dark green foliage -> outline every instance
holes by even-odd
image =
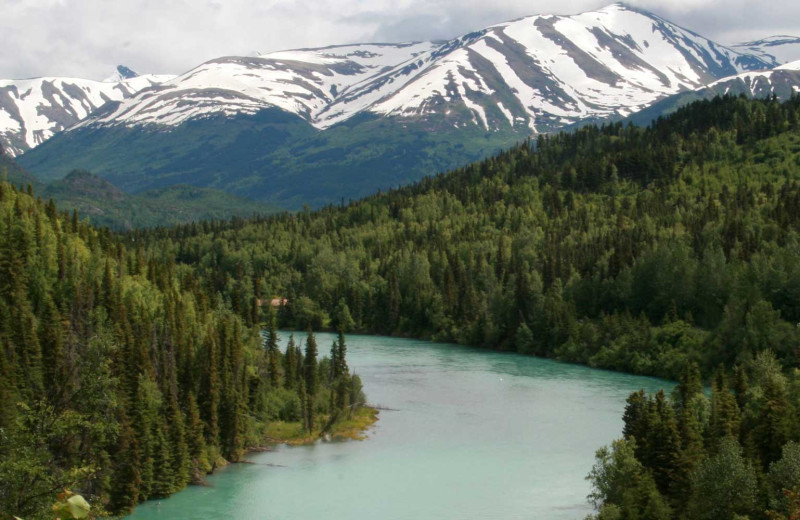
[[[277,389],[280,385],[280,373],[279,364],[280,352],[278,342],[277,326],[275,314],[270,304],[267,308],[265,328],[266,330],[265,347],[267,356],[269,380],[271,385]]]
[[[770,508],[778,512],[788,515],[790,512],[790,503],[784,491],[800,490],[800,442],[792,441],[783,446],[781,458],[770,465],[767,477],[767,483]]]
[[[61,210],[78,211],[82,218],[88,218],[93,225],[108,227],[115,230],[129,230],[134,228],[164,226],[188,223],[193,221],[251,217],[256,214],[263,215],[277,213],[278,207],[256,202],[215,189],[190,186],[184,184],[151,190],[133,195],[124,192],[109,182],[86,171],[74,170],[64,178],[48,183],[44,183],[9,158],[0,156],[0,181],[5,171],[9,183],[21,186],[32,186],[42,199],[53,199]]]
[[[344,337],[337,340],[331,359],[320,359],[314,335],[309,333],[304,357],[296,347],[275,364],[268,361],[258,329],[258,302],[265,293],[280,297],[280,327],[354,327],[355,331],[414,336],[524,352],[602,367],[683,380],[673,403],[664,396],[632,395],[625,416],[625,472],[630,492],[601,495],[605,518],[654,518],[705,514],[704,498],[751,482],[751,472],[769,472],[788,440],[797,440],[800,385],[797,372],[800,311],[800,96],[785,103],[724,98],[687,107],[645,129],[612,125],[540,138],[466,168],[346,205],[267,218],[199,223],[112,236],[0,182],[0,371],[6,373],[0,392],[32,404],[43,402],[61,412],[76,411],[86,424],[121,425],[128,416],[139,455],[126,466],[116,452],[120,431],[91,431],[91,462],[111,460],[114,470],[142,483],[115,493],[120,507],[178,486],[185,481],[183,442],[190,459],[189,476],[222,456],[236,461],[259,422],[301,414],[307,431],[315,431],[318,416],[363,401],[358,378],[346,374]],[[83,389],[89,375],[102,374],[102,385],[83,392],[93,405],[60,401],[45,375],[64,371],[63,388]],[[775,497],[756,479],[756,494],[730,506],[736,514],[759,514]],[[77,489],[101,500],[108,495],[107,480],[85,476]],[[67,443],[57,468],[80,467],[81,440]],[[69,363],[98,358],[108,363],[73,367],[52,361],[58,349],[70,350]],[[165,417],[177,419],[171,392],[178,401],[185,433],[170,429]],[[732,481],[711,482],[728,462],[738,469]],[[19,424],[18,410],[0,407],[0,422]],[[714,373],[710,401],[698,388],[699,378]],[[50,334],[60,316],[62,336]],[[747,371],[730,378],[736,365]],[[99,395],[114,397],[101,407]],[[85,356],[93,347],[103,354]]]
[[[251,312],[254,280],[288,301],[278,311],[281,328],[352,328],[358,332],[414,336],[534,354],[600,367],[678,379],[687,362],[695,362],[705,377],[720,364],[742,364],[765,349],[773,350],[783,366],[795,365],[800,337],[800,268],[795,260],[800,251],[800,128],[800,97],[785,103],[727,98],[692,105],[646,129],[615,124],[542,137],[465,168],[357,202],[294,214],[131,233],[128,240],[152,244],[152,248],[196,269],[197,278],[232,301],[244,313]]]
[[[662,392],[650,397],[642,391],[630,394],[623,419],[626,447],[653,479],[662,495],[669,501],[676,518],[717,520],[740,517],[763,518],[764,511],[770,511],[774,518],[791,513],[789,494],[800,485],[800,371],[794,370],[785,375],[773,354],[767,351],[735,369],[737,381],[750,381],[746,390],[738,383],[740,395],[735,397],[728,387],[725,375],[721,372],[714,377],[710,399],[697,389],[696,368],[688,366],[671,403]],[[635,507],[621,503],[618,497],[611,500],[615,512],[623,515],[635,513]],[[740,396],[741,410],[736,402]],[[612,493],[604,490],[604,497]]]
[[[750,463],[743,457],[741,448],[735,438],[727,437],[721,441],[716,454],[702,462],[694,472],[692,478],[692,492],[689,504],[690,518],[700,520],[710,520],[733,519],[738,515],[745,517],[757,511],[757,495],[758,491],[756,474]]]
[[[680,378],[680,383],[677,388],[678,394],[678,398],[681,408],[688,408],[692,399],[703,392],[701,373],[698,365],[694,362],[689,362],[686,366]]]
[[[83,218],[87,218],[93,225],[104,226],[117,230],[128,230],[136,228],[174,225],[203,220],[212,220],[249,217],[257,214],[264,215],[278,212],[277,207],[255,202],[249,199],[229,194],[219,190],[185,185],[176,185],[132,195],[123,192],[107,181],[84,171],[76,170],[63,179],[42,185],[37,189],[41,197],[54,199],[61,210],[77,210]]]
[[[727,385],[727,380],[721,373],[712,384],[711,412],[707,429],[707,445],[712,452],[716,451],[719,443],[726,438],[730,437],[738,439],[740,435],[741,413],[734,396]]]
[[[300,420],[299,414],[291,411],[303,394],[296,368],[303,358],[293,344],[290,370],[293,391],[280,388],[282,362],[273,318],[268,329],[267,350],[263,349],[251,284],[219,292],[193,270],[143,243],[130,243],[106,230],[94,228],[73,213],[59,213],[52,202],[45,203],[5,182],[0,182],[0,517],[15,515],[31,520],[52,518],[52,504],[57,494],[68,488],[81,493],[100,511],[125,513],[147,498],[168,496],[191,482],[199,482],[222,458],[237,461],[249,446],[263,442],[259,434],[271,419]],[[334,392],[326,380],[317,385],[315,369],[308,374],[314,394]],[[264,402],[286,411],[282,417],[272,416]],[[342,349],[339,368],[347,368]]]
[[[319,387],[318,360],[318,349],[313,331],[309,330],[305,349],[303,370],[304,380],[303,390],[305,397],[304,415],[306,430],[313,431],[315,427],[315,400]]]
[[[302,365],[302,354],[297,346],[296,346],[293,333],[292,335],[291,333],[283,359],[284,367],[283,366],[284,373],[284,386],[288,389],[296,389],[299,385],[299,380],[302,376],[302,372],[297,368]]]
[[[610,448],[605,447],[597,451],[595,465],[587,478],[592,484],[593,491],[589,498],[600,512],[594,519],[657,520],[669,520],[671,516],[670,507],[658,490],[655,482],[649,472],[635,457],[636,445],[635,440],[620,440],[614,442]]]

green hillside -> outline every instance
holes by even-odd
[[[276,207],[226,193],[219,190],[182,185],[148,191],[135,195],[129,195],[107,181],[86,171],[74,170],[65,177],[45,184],[10,158],[0,153],[0,174],[5,175],[5,180],[17,186],[26,187],[31,184],[38,196],[46,200],[53,199],[62,210],[77,211],[81,218],[85,218],[94,225],[106,227],[116,230],[127,230],[144,227],[166,226],[204,220],[220,220],[270,214],[279,211]]]
[[[127,230],[144,227],[167,226],[203,220],[221,220],[237,217],[249,217],[277,212],[277,208],[217,190],[180,185],[145,192],[135,195],[128,195],[107,181],[87,172],[75,170],[63,179],[39,187],[38,192],[43,198],[52,198],[63,210],[76,211],[94,225],[108,227],[118,230]]]
[[[158,258],[174,257],[226,298],[243,316],[252,311],[253,283],[287,299],[279,315],[286,327],[348,327],[363,332],[420,337],[519,352],[610,369],[681,380],[675,396],[634,394],[628,399],[621,440],[597,452],[597,461],[589,476],[598,520],[651,520],[792,519],[800,513],[800,245],[800,96],[784,102],[727,97],[691,104],[645,129],[616,123],[538,139],[451,173],[344,206],[247,222],[194,225],[131,234],[129,240],[147,243]],[[703,381],[711,382],[711,397],[704,392]]]
[[[347,369],[345,336],[340,335],[332,348],[333,360],[322,357],[331,345],[318,345],[310,332],[304,350],[292,341],[284,355],[279,351],[271,307],[239,317],[230,302],[196,279],[191,266],[161,261],[156,251],[125,243],[107,229],[98,229],[8,183],[0,181],[0,519],[52,520],[56,514],[52,504],[77,492],[91,503],[92,518],[126,513],[143,500],[166,497],[190,483],[203,483],[206,473],[243,457],[247,450],[278,439],[314,441],[340,424],[347,429],[374,421],[374,410],[363,416],[364,397],[359,379]]]
[[[1,145],[0,147],[0,179],[17,185],[24,185],[31,184],[36,185],[40,183],[37,178],[25,170],[12,159],[6,155]]]
[[[487,132],[476,127],[456,129],[442,121],[402,120],[364,115],[319,132],[300,118],[275,109],[269,109],[252,116],[220,117],[189,122],[166,132],[123,127],[76,129],[56,136],[21,157],[20,163],[47,181],[63,178],[70,170],[79,169],[91,171],[131,194],[181,184],[213,188],[291,209],[299,209],[305,204],[316,207],[329,203],[355,199],[401,185],[478,160],[515,143],[526,136],[512,130]]]
[[[333,414],[357,390],[332,378],[343,348],[332,347],[334,362],[301,369],[297,349],[284,356],[259,348],[255,333],[266,297],[280,302],[276,320],[283,326],[410,336],[504,350],[681,381],[675,396],[634,394],[628,400],[621,440],[599,451],[590,476],[599,519],[649,520],[788,519],[797,515],[800,492],[800,228],[800,96],[784,102],[727,97],[689,104],[646,128],[613,124],[542,137],[463,168],[358,201],[290,214],[135,230],[119,235],[95,229],[5,184],[0,184],[0,317],[0,427],[14,425],[12,440],[0,443],[0,497],[15,511],[42,511],[44,486],[74,480],[97,504],[124,511],[142,498],[167,495],[221,454],[235,460],[266,424],[284,416],[314,422],[315,412]],[[77,175],[69,180],[112,199],[114,190]],[[35,490],[25,485],[28,464],[44,476]],[[55,411],[58,427],[44,440],[36,436]],[[710,398],[702,383],[711,382]]]
[[[632,372],[676,378],[687,361],[699,362],[707,374],[721,363],[731,366],[769,347],[788,365],[796,362],[800,315],[800,265],[797,259],[800,182],[799,97],[785,103],[727,98],[692,105],[646,129],[613,124],[538,139],[457,171],[347,205],[314,212],[232,224],[206,224],[132,235],[138,242],[145,238],[185,263],[200,266],[200,273],[246,309],[254,279],[290,300],[282,318],[284,326],[319,326],[334,321],[345,304],[359,331],[423,337],[534,354]]]

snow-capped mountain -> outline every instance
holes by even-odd
[[[16,156],[40,144],[57,133],[75,124],[109,101],[121,101],[144,89],[174,77],[150,75],[139,76],[121,65],[114,76],[103,82],[82,79],[51,77],[17,80],[0,80],[0,141],[9,155]]]
[[[734,94],[745,94],[751,97],[766,97],[774,95],[783,98],[788,98],[791,94],[800,92],[800,61],[793,61],[770,70],[760,71],[753,71],[722,79],[712,83],[700,90],[704,91],[708,90],[713,91],[715,95]]]
[[[121,82],[138,77],[140,75],[128,67],[122,65],[118,65],[114,73],[109,77],[103,80],[103,82],[110,83],[116,83]]]
[[[361,44],[218,58],[205,63],[177,77],[145,89],[122,101],[109,103],[78,124],[22,156],[19,163],[45,180],[61,179],[73,169],[87,169],[131,193],[182,183],[220,189],[287,208],[315,206],[371,194],[478,160],[535,133],[552,131],[583,122],[625,117],[685,92],[693,92],[720,79],[772,68],[775,59],[727,48],[651,13],[618,3],[599,10],[571,16],[536,15],[496,25],[448,41],[399,44]]]
[[[775,36],[755,41],[737,44],[730,47],[740,53],[748,54],[760,57],[764,61],[769,62],[776,66],[799,60],[800,60],[800,37],[790,36]]]
[[[785,101],[795,94],[800,93],[800,61],[795,61],[767,70],[746,72],[718,80],[695,90],[683,92],[659,101],[647,108],[632,115],[628,120],[639,125],[646,125],[657,118],[667,115],[685,105],[701,99],[710,100],[718,96],[729,95],[737,96],[742,95],[752,98],[764,98],[774,96]]]
[[[216,115],[251,114],[268,107],[275,107],[301,116],[311,122],[315,121],[315,116],[334,101],[348,88],[428,52],[438,46],[433,43],[413,43],[409,44],[371,44],[276,52],[264,55],[225,57],[209,61],[157,87],[142,92],[129,102],[121,104],[117,110],[98,119],[102,123],[178,125],[192,119]]]
[[[186,121],[218,115],[250,114],[273,106],[300,116],[320,130],[364,112],[404,118],[423,118],[451,127],[477,125],[491,131],[505,126],[531,132],[549,131],[581,120],[628,115],[676,92],[695,89],[712,81],[744,71],[769,68],[773,62],[727,48],[647,12],[618,3],[597,11],[571,16],[537,15],[493,26],[444,43],[429,42],[397,45],[358,45],[272,53],[256,57],[229,57],[213,60],[159,86],[141,92],[100,116],[80,125],[180,125]]]

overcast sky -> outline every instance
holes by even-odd
[[[220,56],[358,42],[391,42],[449,38],[499,22],[538,13],[571,14],[602,7],[612,1],[582,0],[111,0],[0,0],[0,78],[23,78],[47,75],[102,79],[110,75],[117,64],[124,64],[140,73],[181,73],[207,60]],[[721,43],[730,43],[778,34],[800,35],[800,2],[794,0],[630,0],[630,4],[650,10],[672,21]]]

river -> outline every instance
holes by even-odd
[[[429,342],[370,336],[348,336],[348,365],[361,376],[369,402],[387,408],[365,441],[332,442],[300,447],[280,446],[273,452],[250,455],[251,464],[233,464],[208,478],[209,487],[190,487],[169,498],[140,505],[128,519],[133,520],[169,519],[304,520],[451,520],[490,519],[579,520],[592,511],[585,498],[590,489],[585,477],[592,465],[596,449],[620,436],[625,399],[630,392],[643,388],[650,391],[674,386],[662,380],[616,373],[518,355]],[[317,338],[321,353],[328,351],[334,335],[320,333]],[[289,334],[281,333],[284,345]]]

